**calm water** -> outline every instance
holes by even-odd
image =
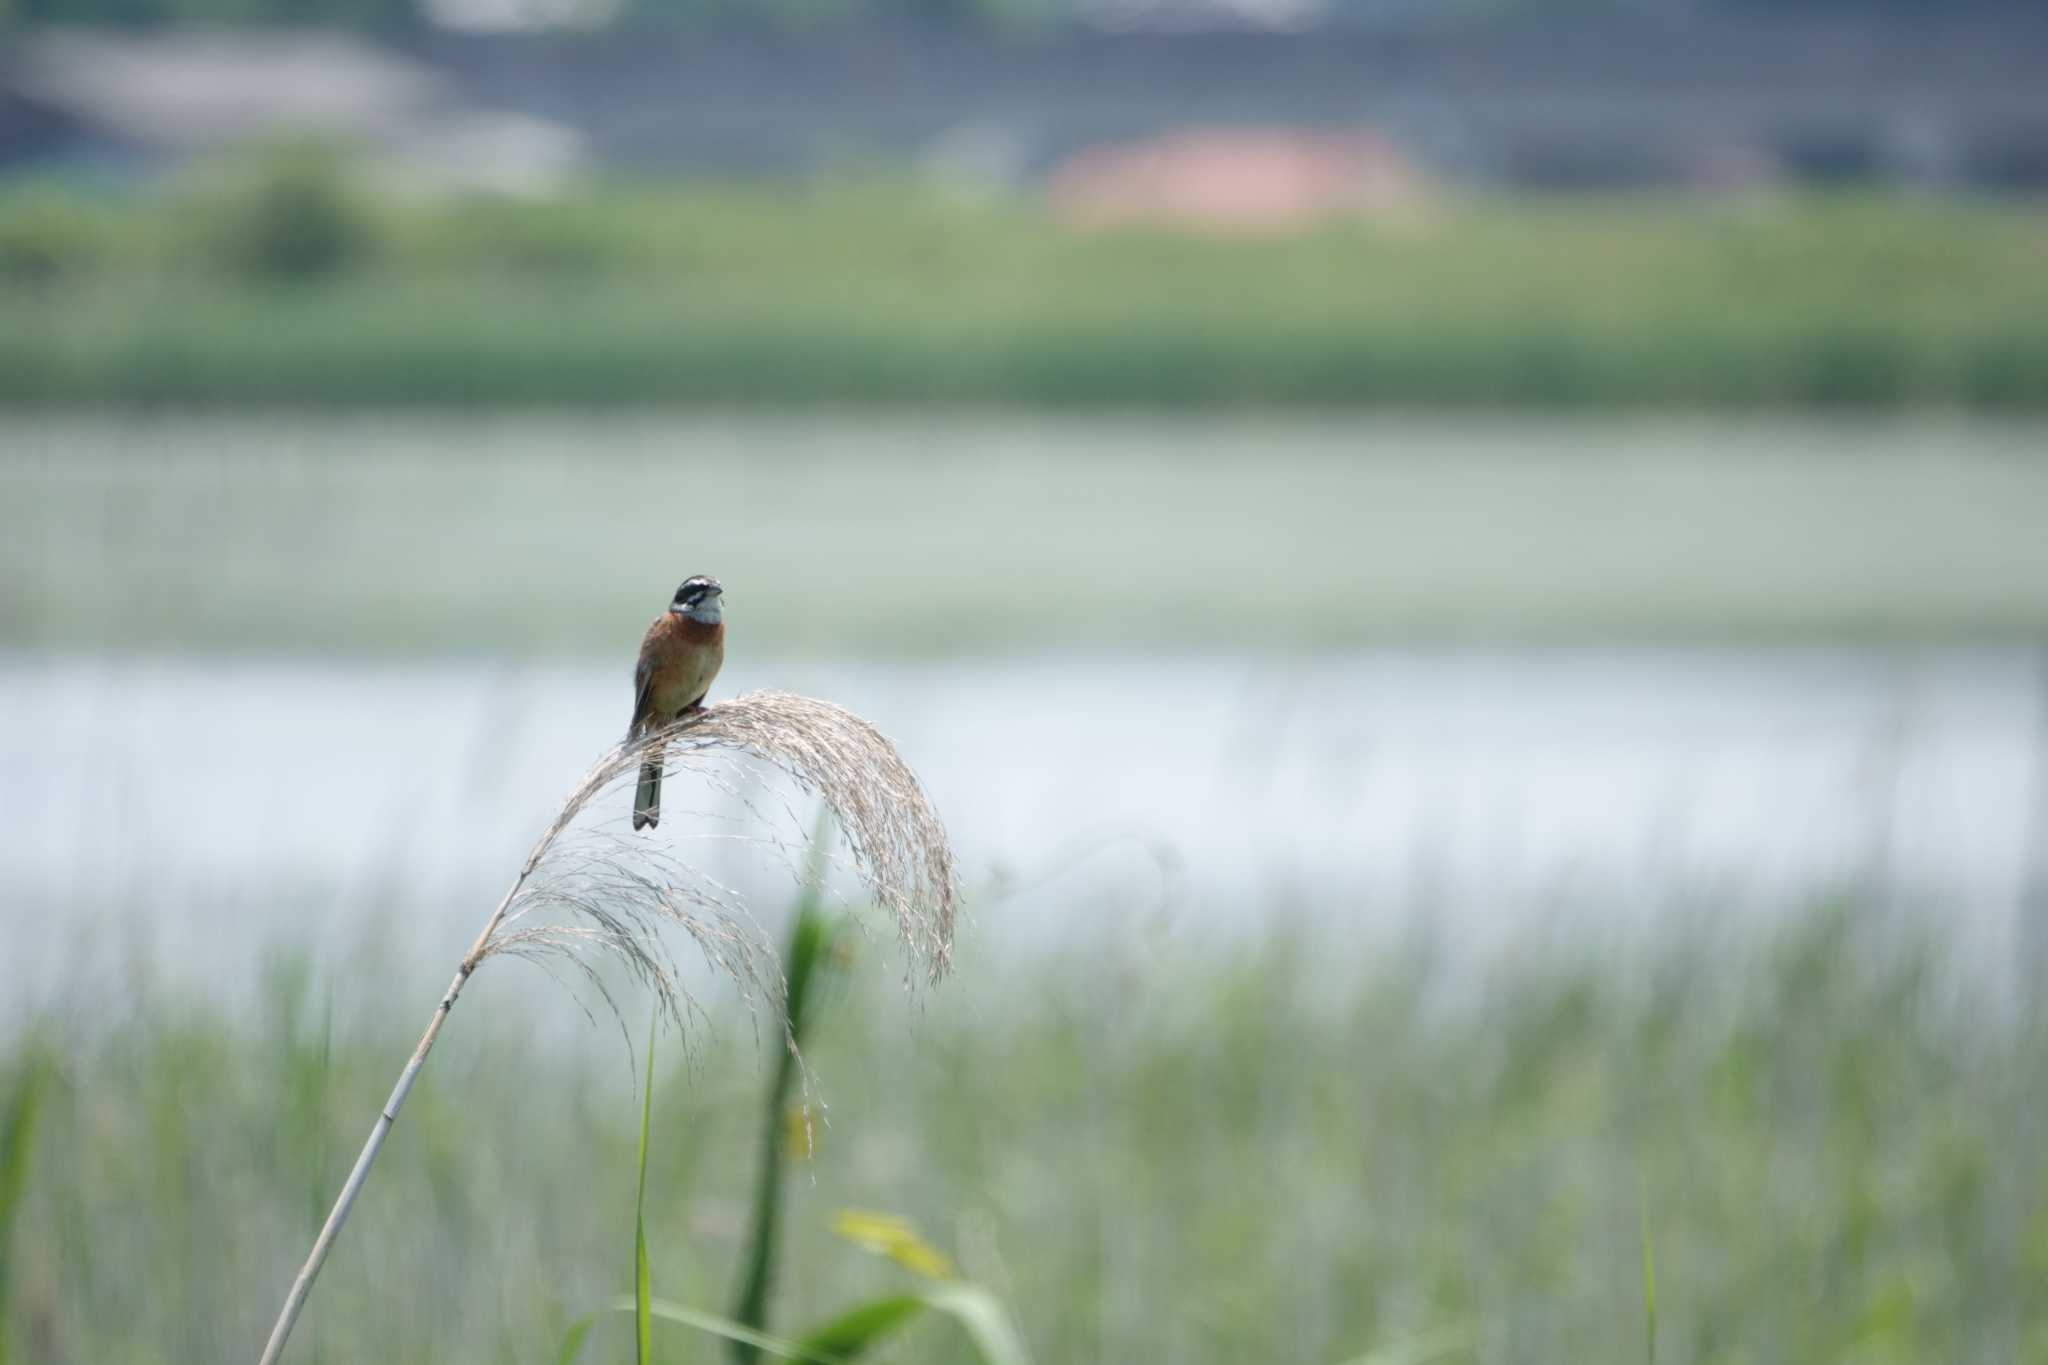
[[[735,659],[724,687],[787,687],[835,699],[879,722],[917,766],[950,823],[980,907],[968,932],[995,943],[1050,941],[1110,914],[1147,931],[1215,932],[1302,912],[1377,932],[1426,920],[1458,943],[1501,946],[1553,925],[1641,927],[1683,916],[1746,917],[1852,884],[1996,949],[2020,904],[2047,793],[2041,656],[2014,650],[1442,650],[1308,655],[1051,656],[999,663],[796,663]],[[210,970],[271,943],[340,947],[373,935],[441,961],[457,953],[556,800],[624,725],[628,688],[616,667],[468,662],[369,664],[12,655],[0,664],[0,845],[2,988],[61,978],[116,929],[125,957]],[[745,852],[675,818],[664,834],[703,840],[703,866],[746,885]]]

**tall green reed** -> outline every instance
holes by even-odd
[[[816,863],[793,916],[786,958],[786,1045],[779,1053],[774,1078],[767,1091],[761,1127],[760,1154],[744,1274],[734,1305],[733,1318],[748,1328],[766,1329],[773,1289],[785,1154],[788,1146],[790,1096],[798,1078],[801,1050],[816,1013],[816,989],[831,958],[839,930],[838,920],[823,913]],[[735,1340],[730,1349],[736,1365],[753,1365],[760,1355],[757,1347]],[[808,1148],[812,1121],[807,1103],[801,1118]]]

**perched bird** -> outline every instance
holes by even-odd
[[[635,670],[635,703],[627,737],[631,743],[699,708],[721,665],[725,648],[721,605],[722,589],[716,579],[698,574],[680,584],[668,609],[651,624],[644,635]],[[664,759],[658,754],[641,765],[633,813],[633,829],[658,825]]]

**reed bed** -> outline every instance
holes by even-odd
[[[1236,240],[1162,228],[1076,232],[1025,200],[964,204],[895,184],[803,192],[603,189],[560,203],[393,204],[319,185],[286,166],[269,190],[198,189],[124,203],[35,190],[0,196],[0,402],[336,405],[712,402],[721,405],[989,403],[1070,407],[1421,404],[1467,407],[1888,407],[1928,405],[2034,410],[2048,404],[2048,290],[2040,267],[2048,223],[2038,205],[1799,195],[1724,203],[1633,197],[1538,201],[1447,200],[1416,219],[1338,223],[1288,236]]]
[[[1587,936],[1530,945],[1481,976],[1428,946],[1352,956],[1298,932],[1247,943],[1140,931],[1106,902],[1095,934],[1023,959],[994,962],[969,939],[959,950],[962,981],[907,1017],[891,975],[857,961],[804,1046],[832,1110],[784,1185],[780,1325],[900,1286],[895,1267],[850,1250],[832,1228],[842,1208],[897,1212],[1010,1307],[1036,1360],[1343,1361],[1392,1343],[1466,1339],[1444,1362],[1645,1358],[1644,1242],[1654,1245],[1659,1360],[2032,1360],[2046,1341],[2048,1038],[2040,1015],[1984,999],[1969,962],[1853,903],[1816,906],[1751,939],[1704,930],[1618,956]],[[40,1056],[52,1058],[13,1237],[7,1320],[15,1364],[242,1359],[269,1324],[262,1294],[302,1251],[402,1048],[405,1006],[375,973],[280,971],[254,1017],[130,982],[120,1004],[0,1045],[0,1104]],[[582,1027],[559,992],[544,989],[525,1009],[490,1007],[449,1032],[300,1325],[309,1359],[551,1362],[570,1322],[627,1288],[639,1101],[610,1032]],[[658,1297],[693,1306],[728,1304],[744,1282],[767,1074],[748,1047],[662,1048],[655,1089],[645,1217]],[[893,1359],[957,1362],[959,1340],[940,1324],[904,1335]],[[594,1327],[584,1361],[630,1357],[631,1316],[614,1313]],[[706,1002],[720,1033],[746,1035],[743,1006]],[[479,980],[484,999],[520,1001],[517,972]]]

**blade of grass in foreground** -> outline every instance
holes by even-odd
[[[949,1314],[962,1324],[984,1365],[1029,1365],[1029,1356],[1006,1310],[994,1296],[975,1286],[952,1283],[914,1294],[875,1300],[858,1306],[810,1331],[796,1344],[801,1350],[835,1360],[850,1360],[864,1353],[927,1309]]]
[[[659,1013],[658,1006],[650,1021],[637,1161],[638,1169],[636,1193],[635,1276],[636,1360],[639,1365],[651,1365],[652,1355],[651,1298],[651,1280],[646,1242],[644,1210],[646,1194],[646,1177],[651,1117],[651,1099],[654,1075],[654,1057]]]
[[[813,1329],[802,1338],[800,1345],[835,1359],[853,1359],[924,1311],[925,1303],[915,1294],[877,1299],[857,1306]]]
[[[855,1307],[808,1333],[801,1341],[785,1340],[722,1317],[659,1300],[647,1300],[650,1317],[715,1335],[773,1357],[819,1365],[841,1365],[862,1355],[927,1309],[948,1313],[961,1322],[984,1365],[1031,1365],[1020,1338],[1002,1305],[985,1291],[969,1285],[948,1285],[922,1293],[877,1299]],[[565,1335],[556,1365],[576,1365],[587,1337],[601,1314],[609,1312],[640,1312],[640,1300],[623,1296],[575,1321]]]
[[[1643,1287],[1646,1315],[1646,1358],[1649,1365],[1656,1365],[1657,1327],[1655,1272],[1648,1195],[1648,1179],[1646,1170],[1641,1173],[1640,1182],[1641,1192],[1640,1205]]]
[[[837,1365],[837,1358],[744,1326],[723,1317],[659,1300],[645,1300],[647,1314],[653,1319],[670,1322],[747,1345],[776,1358],[808,1362],[812,1365]],[[575,1365],[590,1331],[602,1313],[640,1312],[641,1301],[634,1297],[622,1296],[575,1321],[566,1334],[557,1358],[557,1365]]]
[[[811,1331],[800,1344],[807,1349],[825,1351],[840,1359],[852,1359],[904,1325],[922,1309],[932,1309],[952,1316],[962,1324],[984,1365],[1028,1365],[1028,1352],[1000,1301],[983,1289],[957,1281],[951,1261],[921,1238],[907,1219],[888,1214],[842,1210],[835,1221],[834,1231],[873,1254],[884,1256],[916,1274],[943,1282],[925,1291],[863,1303]]]
[[[788,1033],[767,1098],[761,1153],[744,1278],[732,1312],[736,1321],[753,1330],[767,1327],[769,1300],[773,1290],[785,1141],[784,1117],[795,1078],[797,1057],[816,1007],[814,986],[835,937],[836,926],[820,909],[823,870],[821,856],[827,831],[822,818],[811,843],[811,865],[796,908],[786,958],[786,998],[785,1021]],[[735,1365],[752,1365],[759,1355],[755,1348],[735,1337],[731,1351]]]
[[[10,1279],[9,1251],[13,1227],[24,1197],[36,1123],[47,1073],[47,1063],[39,1048],[27,1048],[28,1059],[0,1114],[0,1365],[10,1359],[8,1325],[12,1320],[8,1310]]]

